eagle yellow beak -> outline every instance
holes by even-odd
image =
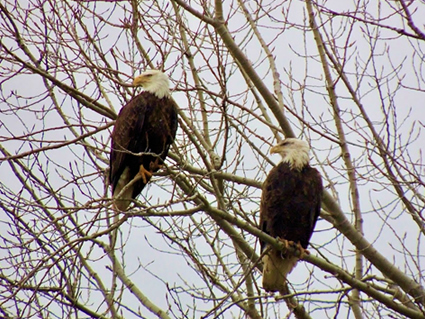
[[[269,152],[271,154],[275,154],[280,152],[280,145],[276,145],[272,147]]]
[[[133,80],[133,86],[143,86],[144,83],[146,83],[147,79],[144,75],[140,75],[136,77]]]

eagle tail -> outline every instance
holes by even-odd
[[[124,211],[127,209],[131,202],[132,197],[131,197],[133,189],[131,188],[125,191],[119,199],[114,199],[114,208],[119,211]],[[114,192],[114,197],[120,193],[120,191],[119,191],[115,193]]]
[[[293,269],[298,261],[297,257],[292,256],[284,258],[278,253],[272,251],[263,256],[263,287],[266,291],[271,292],[282,291],[284,287],[286,280],[287,276]]]
[[[133,198],[133,186],[127,188],[121,195],[119,199],[116,199],[116,195],[117,196],[121,193],[122,189],[126,186],[131,179],[129,179],[129,169],[125,168],[124,172],[121,175],[113,191],[114,203],[114,208],[119,211],[124,211],[127,209],[131,202]]]

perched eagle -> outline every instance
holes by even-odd
[[[129,102],[120,111],[113,130],[111,138],[110,171],[109,180],[112,187],[115,208],[121,211],[126,210],[133,199],[135,199],[149,181],[154,172],[158,171],[166,157],[170,147],[174,140],[177,128],[177,106],[171,98],[169,88],[169,79],[165,74],[157,70],[149,70],[134,78],[133,86],[142,86],[144,91]],[[137,176],[138,180],[125,190],[120,197],[116,198],[127,184]]]
[[[278,237],[286,243],[298,247],[303,254],[308,245],[321,209],[322,180],[320,173],[309,165],[309,148],[306,142],[293,138],[288,138],[270,149],[271,154],[276,153],[282,155],[282,161],[270,171],[263,185],[260,209],[260,228],[274,238]],[[288,254],[284,254],[271,248],[263,257],[263,288],[269,292],[282,291],[287,276],[296,265],[298,258]],[[262,252],[267,248],[266,243],[260,242]]]

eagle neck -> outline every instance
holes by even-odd
[[[305,166],[309,165],[309,159],[308,152],[297,151],[294,151],[287,153],[282,157],[282,161],[283,163],[287,163],[290,167],[291,169],[301,171]]]
[[[161,99],[165,97],[170,97],[170,93],[169,84],[168,78],[164,77],[157,79],[156,80],[144,85],[144,90],[154,95],[158,98]]]
[[[170,97],[170,92],[168,88],[166,87],[158,87],[154,88],[150,88],[145,90],[147,92],[152,94],[158,98],[159,99],[161,99],[167,97],[167,98]]]

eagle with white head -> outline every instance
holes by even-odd
[[[174,141],[177,129],[177,106],[171,97],[169,87],[169,78],[159,70],[149,70],[134,78],[133,86],[141,86],[144,90],[125,105],[119,113],[111,137],[111,146],[109,180],[112,187],[115,209],[119,211],[125,211],[133,200],[137,197],[150,180],[153,174],[159,170],[168,153],[170,146]]]
[[[260,209],[260,229],[271,236],[279,238],[286,243],[298,247],[303,254],[308,245],[321,209],[321,198],[323,189],[321,175],[317,170],[309,165],[309,147],[306,142],[293,138],[287,138],[270,149],[270,154],[280,154],[282,158],[281,162],[270,171],[263,185]],[[271,292],[282,291],[288,275],[296,265],[298,258],[287,253],[283,254],[278,250],[271,248],[263,257],[263,289]],[[261,241],[261,251],[264,252],[267,247],[266,243]]]

